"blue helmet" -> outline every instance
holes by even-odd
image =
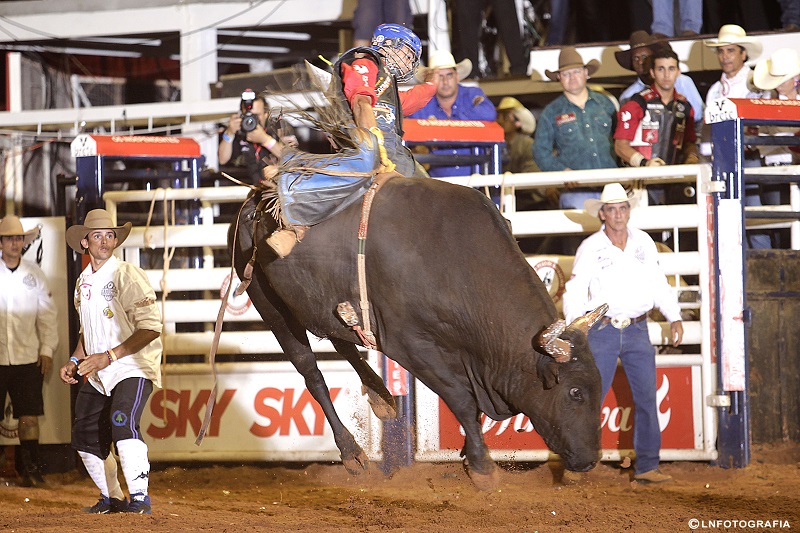
[[[422,50],[421,42],[414,32],[402,25],[389,23],[379,25],[374,32],[371,47],[384,57],[387,69],[400,81],[406,81],[410,79],[419,63]],[[396,58],[395,54],[405,46],[408,46],[413,52],[415,57],[411,65],[403,65]]]

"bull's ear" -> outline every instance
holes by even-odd
[[[542,382],[545,390],[553,388],[559,381],[559,364],[549,357],[541,357],[537,365],[537,375]]]

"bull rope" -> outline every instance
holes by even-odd
[[[366,279],[366,245],[368,226],[373,200],[375,195],[385,182],[394,177],[397,173],[378,174],[363,198],[358,234],[357,260],[359,295],[359,301],[362,315],[363,331],[357,325],[352,327],[360,337],[366,348],[371,349],[377,349],[377,344],[375,336],[371,329],[370,311]]]
[[[168,195],[170,188],[165,189],[160,187],[155,190],[151,201],[143,237],[144,245],[148,248],[153,249],[152,238],[149,231],[155,204],[159,192],[163,192],[164,198],[163,202],[164,232],[163,238],[164,242],[162,258],[163,258],[163,264],[162,277],[160,281],[161,297],[161,315],[162,333],[166,322],[166,299],[171,291],[168,287],[167,282],[167,276],[171,260],[177,247],[172,247],[171,251],[167,245],[168,239],[168,233],[170,224]],[[167,357],[168,353],[165,346],[162,345],[162,373],[164,385],[166,386],[167,377],[166,370]],[[174,198],[171,202],[172,227],[176,222],[175,209],[175,201]],[[162,420],[166,423],[166,410],[163,408]]]
[[[209,362],[212,372],[213,386],[207,402],[204,419],[195,441],[196,446],[200,446],[210,425],[214,406],[215,406],[218,387],[218,375],[215,362],[215,358],[219,344],[221,333],[224,315],[233,284],[233,278],[235,271],[234,253],[238,235],[239,224],[244,207],[254,194],[256,188],[252,188],[253,190],[249,193],[247,198],[243,203],[238,212],[234,229],[234,233],[231,244],[231,260],[230,281],[226,289],[225,294],[221,296],[221,302],[215,326],[213,339],[211,345],[209,355]],[[255,244],[255,231],[254,233],[254,246]]]

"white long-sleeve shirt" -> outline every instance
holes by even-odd
[[[87,355],[104,352],[119,345],[139,329],[162,332],[161,314],[152,288],[144,272],[140,268],[111,256],[98,271],[94,272],[90,263],[77,279],[74,296],[75,306],[79,314],[84,349]],[[154,386],[161,387],[161,371],[162,343],[159,336],[137,353],[119,359],[90,377],[91,384],[100,392],[108,396],[121,380],[133,377],[143,377],[152,381]]]
[[[604,224],[601,230],[587,237],[578,248],[573,266],[571,279],[567,282],[563,302],[563,310],[568,323],[606,302],[609,306],[607,316],[614,317],[635,318],[657,307],[670,322],[682,320],[676,294],[669,284],[658,262],[658,253],[654,242],[644,231],[628,227],[628,239],[624,250],[614,246],[604,231]]]
[[[0,366],[19,365],[37,363],[39,355],[52,358],[58,343],[57,322],[57,312],[43,271],[36,265],[23,259],[13,273],[0,257],[0,325]]]
[[[722,74],[720,80],[714,83],[709,89],[706,96],[706,107],[708,107],[716,100],[722,98],[765,98],[769,93],[760,91],[752,85],[751,78],[753,71],[749,66],[745,65],[732,78],[728,78],[725,73]]]

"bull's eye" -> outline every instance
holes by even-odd
[[[571,399],[577,401],[583,401],[583,395],[581,389],[577,388],[578,387],[574,387],[570,389],[569,394]]]

